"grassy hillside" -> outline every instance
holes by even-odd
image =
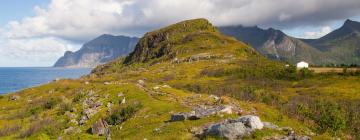
[[[287,67],[282,63],[269,60],[259,54],[252,48],[234,38],[225,36],[220,33],[206,19],[197,19],[182,22],[148,33],[140,40],[134,52],[129,56],[98,67],[89,75],[76,80],[61,80],[37,87],[24,90],[17,93],[0,96],[0,139],[7,139],[83,139],[107,139],[104,135],[94,135],[91,128],[101,120],[106,121],[109,125],[109,134],[112,139],[207,139],[221,139],[210,136],[205,138],[196,136],[196,131],[212,124],[226,120],[249,114],[259,116],[262,121],[270,122],[284,129],[289,127],[298,135],[306,135],[316,139],[330,139],[335,137],[356,139],[359,132],[360,115],[358,110],[360,94],[359,72],[353,72],[346,74],[315,74],[307,70],[296,70],[294,66]],[[188,112],[197,107],[202,106],[216,107],[230,105],[237,109],[236,113],[218,113],[196,120],[189,120],[174,122],[169,122],[171,115],[180,112]],[[271,129],[265,128],[254,132],[243,139],[269,139],[288,135],[289,132],[281,129]],[[84,122],[83,116],[90,116]]]

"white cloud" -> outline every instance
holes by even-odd
[[[42,45],[45,49],[25,49],[36,47],[24,43],[18,46],[18,49],[13,50],[13,54],[29,55],[20,50],[25,50],[30,54],[36,53],[30,51],[48,51],[53,52],[57,50],[61,55],[66,49],[52,49],[52,47],[57,46],[57,48],[66,48],[64,43],[83,43],[95,37],[105,33],[112,34],[133,35],[140,36],[145,32],[168,24],[187,19],[196,18],[207,18],[216,25],[251,25],[270,26],[281,29],[307,25],[322,26],[327,22],[351,17],[360,15],[360,0],[277,0],[276,2],[268,0],[51,0],[50,4],[45,7],[34,7],[36,14],[30,17],[25,17],[20,21],[13,21],[9,22],[0,35],[4,41],[0,44],[1,48],[15,45],[3,45],[8,44],[13,40],[20,40],[20,42],[34,42],[39,41],[39,38],[45,39],[49,42],[58,42],[50,45]],[[30,55],[34,59],[47,59],[42,56]],[[47,38],[53,38],[51,41]],[[62,42],[58,40],[63,40],[66,42]]]
[[[11,39],[1,42],[0,53],[1,59],[0,66],[50,66],[61,56],[62,56],[65,51],[70,50],[75,50],[76,46],[70,45],[65,41],[50,37],[50,38],[23,39]]]
[[[320,31],[314,32],[305,32],[304,34],[304,38],[309,39],[316,39],[321,37],[331,32],[332,31],[331,27],[327,26],[323,27],[322,27]]]

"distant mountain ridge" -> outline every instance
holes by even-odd
[[[59,59],[54,65],[54,67],[72,67],[70,68],[79,67],[95,67],[98,65],[103,64],[110,61],[115,59],[121,56],[125,56],[134,50],[134,48],[139,39],[135,37],[119,36],[115,36],[106,34],[104,34],[84,44],[82,48],[78,51],[74,52],[69,51],[65,52],[64,56]]]
[[[236,38],[241,41],[248,43],[262,54],[272,59],[287,61],[291,63],[295,63],[303,60],[316,65],[339,64],[360,64],[360,23],[352,20],[346,20],[342,27],[318,39],[301,39],[292,37],[287,35],[281,31],[270,28],[266,30],[255,26],[251,27],[237,26],[233,26],[219,27],[220,31],[225,34]]]

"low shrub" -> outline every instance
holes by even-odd
[[[55,107],[58,103],[58,100],[54,98],[50,98],[50,100],[46,101],[44,105],[44,108],[47,109],[51,109]]]
[[[85,95],[81,93],[78,93],[78,95],[77,93],[73,99],[73,102],[79,102],[84,96],[85,98]]]
[[[138,103],[133,104],[129,105],[124,108],[119,109],[114,111],[106,120],[108,124],[113,125],[122,124],[120,123],[124,122],[133,116],[136,112],[142,108],[142,104]]]
[[[28,129],[27,129],[19,135],[19,138],[25,138],[30,136],[40,131],[42,128],[47,126],[53,123],[53,120],[48,118],[43,120],[42,120],[32,123]]]
[[[3,125],[2,129],[1,127],[0,130],[0,136],[6,136],[11,135],[11,134],[16,132],[20,130],[21,128],[21,126],[17,124],[10,125],[6,124],[8,125]]]

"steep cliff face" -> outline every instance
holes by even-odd
[[[125,60],[125,64],[138,63],[152,61],[156,61],[156,59],[167,59],[174,58],[178,54],[183,54],[191,52],[189,51],[194,51],[200,48],[204,44],[203,42],[197,46],[189,48],[183,47],[179,48],[179,44],[186,44],[191,42],[193,43],[197,40],[200,40],[196,37],[203,37],[210,41],[212,37],[218,35],[219,33],[215,27],[211,23],[204,19],[198,19],[194,20],[185,21],[157,30],[145,34],[143,38],[140,39],[133,53],[130,54]],[[189,45],[189,47],[195,44]]]
[[[234,26],[230,26],[228,27],[219,27],[220,31],[226,35],[233,36],[239,40],[248,43],[262,54],[272,59],[287,61],[293,63],[299,62],[304,60],[312,64],[332,63],[334,61],[331,59],[315,48],[314,48],[303,41],[289,36],[279,30],[272,29],[272,28],[265,30],[260,28],[256,26],[252,27]]]
[[[62,57],[55,63],[54,67],[96,67],[97,65],[105,63],[115,59],[121,56],[125,56],[129,54],[129,53],[133,51],[135,46],[139,39],[134,37],[118,36],[107,35],[103,35],[83,45],[83,46],[79,51],[73,52],[66,52],[63,57]]]

